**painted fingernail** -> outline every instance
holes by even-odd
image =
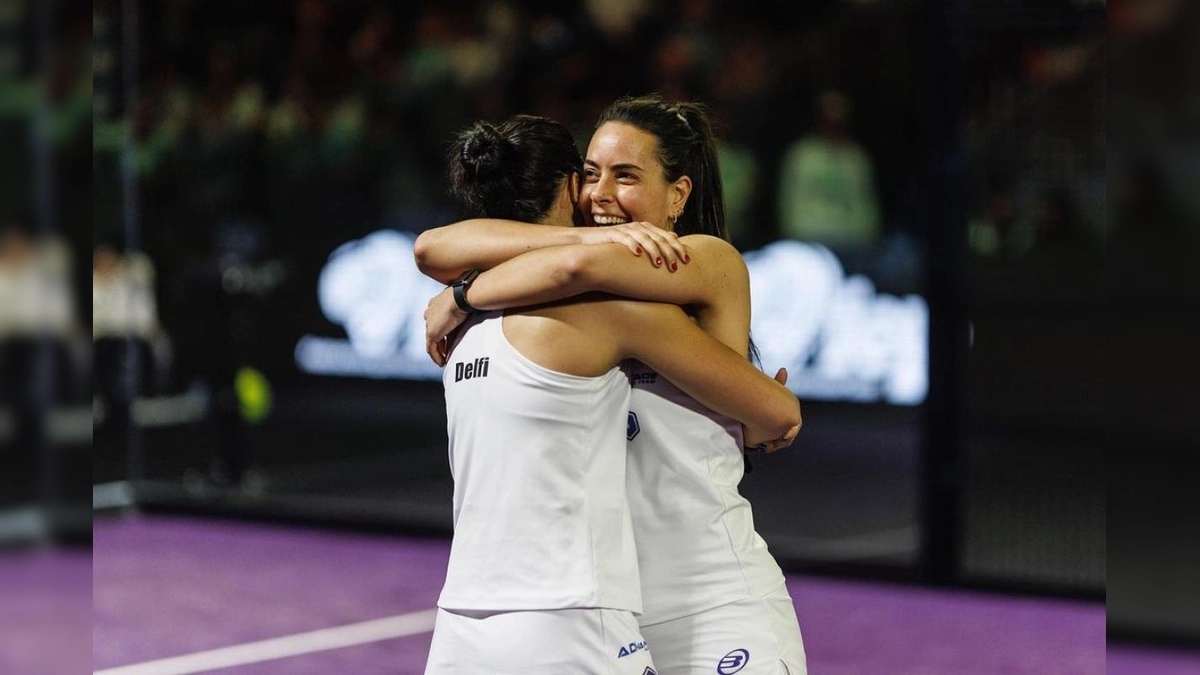
[[[636,255],[642,255],[642,249],[641,247],[637,247],[636,250]]]
[[[676,271],[677,269],[677,263],[673,262],[672,262],[669,267],[671,271]]]
[[[689,256],[685,254],[684,258],[683,259],[685,263],[686,263],[690,262],[690,256]]]
[[[660,266],[662,265],[662,261],[661,257],[657,258],[656,258],[655,262],[656,266]]]

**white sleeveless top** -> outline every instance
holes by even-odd
[[[640,621],[644,625],[678,618],[750,597],[763,597],[784,583],[782,571],[755,530],[750,505],[737,491],[744,472],[742,428],[738,422],[709,410],[645,365],[630,361],[625,365],[633,388],[627,430],[629,453],[627,488],[638,550],[644,608]]]
[[[447,610],[537,610],[571,608],[605,608],[641,612],[636,554],[625,490],[626,458],[625,425],[631,392],[625,375],[617,366],[600,377],[583,377],[555,372],[535,364],[517,351],[505,337],[499,312],[474,316],[464,328],[443,374],[447,409],[450,465],[455,484],[453,502],[454,534],[445,584],[438,605]]]

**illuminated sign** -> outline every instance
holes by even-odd
[[[343,327],[348,339],[308,336],[301,338],[295,349],[295,358],[299,369],[314,374],[381,378],[438,379],[441,371],[429,358],[425,351],[423,313],[429,298],[442,290],[443,286],[419,273],[413,258],[414,235],[384,229],[339,246],[330,256],[318,279],[318,299],[322,312],[329,321]]]
[[[916,295],[900,297],[877,293],[872,282],[862,275],[847,276],[835,255],[822,246],[794,241],[779,241],[744,256],[750,275],[753,312],[752,336],[761,353],[764,369],[772,375],[779,366],[788,368],[788,387],[805,400],[845,400],[913,405],[924,401],[928,387],[928,309],[924,299]]]
[[[924,401],[928,386],[928,310],[924,299],[916,295],[899,297],[878,293],[869,279],[860,275],[847,276],[835,255],[823,246],[792,241],[780,241],[744,255],[750,273],[753,308],[752,333],[768,374],[781,366],[789,369],[788,387],[805,400],[842,400],[914,405]],[[335,249],[320,276],[317,296],[325,317],[344,328],[348,339],[304,335],[294,349],[299,369],[314,374],[377,378],[440,379],[441,373],[425,352],[423,312],[429,299],[444,287],[419,273],[413,260],[413,235],[383,230]]]

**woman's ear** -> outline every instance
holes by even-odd
[[[568,182],[568,193],[572,204],[577,204],[581,195],[581,180],[580,173],[574,171],[570,176]]]
[[[672,191],[671,204],[672,213],[677,217],[683,210],[690,195],[693,186],[690,177],[683,175],[670,186]]]

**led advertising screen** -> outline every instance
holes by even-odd
[[[788,387],[805,400],[847,401],[911,406],[923,402],[928,389],[927,345],[928,311],[924,298],[914,294],[899,297],[879,292],[871,280],[860,274],[847,274],[835,253],[820,245],[782,239],[744,256],[750,274],[753,309],[752,334],[768,373],[785,366],[789,372]],[[414,234],[392,230],[380,230],[340,245],[330,254],[318,277],[315,300],[328,323],[327,330],[301,335],[295,345],[294,360],[300,371],[320,376],[384,379],[437,380],[442,374],[425,353],[423,313],[429,298],[444,287],[418,272],[413,259]]]

